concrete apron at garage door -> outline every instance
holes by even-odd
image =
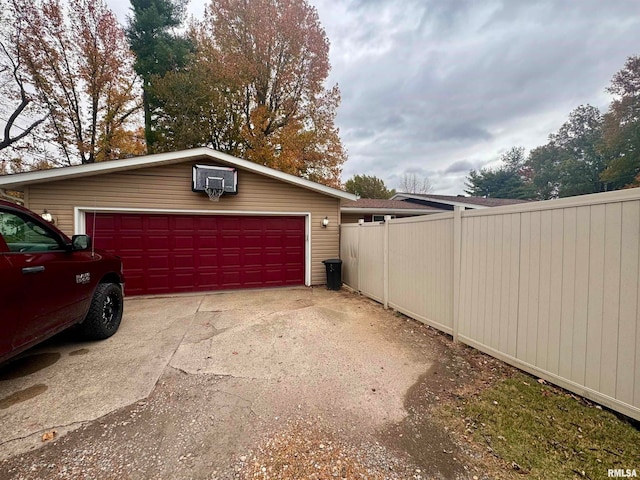
[[[234,381],[227,385],[227,393],[251,399],[251,412],[268,415],[279,410],[302,405],[311,411],[335,413],[377,427],[404,419],[403,395],[430,366],[433,360],[421,349],[398,338],[388,321],[391,314],[368,301],[346,292],[331,292],[323,288],[290,288],[160,297],[128,298],[125,303],[125,314],[120,331],[107,341],[77,344],[69,334],[59,336],[0,369],[0,423],[3,427],[0,459],[37,447],[44,432],[54,429],[60,434],[148,396],[167,366],[194,375],[212,374],[227,376]],[[224,408],[212,397],[210,409]]]

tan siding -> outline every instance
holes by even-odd
[[[358,223],[359,218],[364,218],[364,215],[355,213],[344,213],[342,214],[341,215],[341,223],[344,224]]]
[[[74,225],[74,207],[153,209],[272,212],[310,212],[311,216],[312,284],[321,284],[325,282],[325,270],[322,260],[339,256],[339,199],[250,172],[242,170],[238,172],[238,195],[223,196],[219,202],[210,202],[204,193],[195,193],[191,191],[192,166],[195,162],[190,161],[185,163],[93,176],[34,185],[29,188],[27,206],[38,213],[46,208],[55,216],[58,226],[68,234],[73,234],[78,227]],[[329,226],[323,229],[320,222],[326,215],[330,220]]]

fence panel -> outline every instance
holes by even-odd
[[[453,332],[453,214],[447,213],[422,217],[390,220],[389,228],[389,306],[405,314],[449,333]]]
[[[640,347],[640,311],[638,307],[640,283],[640,193],[601,194],[547,202],[539,202],[513,207],[462,212],[462,234],[458,338],[466,343],[575,392],[593,399],[635,418],[640,418],[640,357],[636,353]]]
[[[356,224],[340,225],[340,257],[342,261],[342,281],[354,290],[359,290],[358,279],[358,257],[359,235],[359,226]]]
[[[384,224],[372,223],[369,223],[358,226],[359,235],[358,260],[359,275],[358,282],[360,292],[377,301],[384,303]]]

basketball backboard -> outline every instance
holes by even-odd
[[[208,189],[221,189],[223,194],[237,194],[237,172],[235,168],[227,167],[204,165],[193,165],[192,191],[197,192],[204,192]]]

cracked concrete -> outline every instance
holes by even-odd
[[[227,462],[257,438],[259,425],[295,414],[328,416],[352,428],[374,432],[407,416],[402,397],[436,359],[419,337],[398,335],[401,320],[367,300],[347,292],[331,292],[321,288],[295,288],[166,297],[126,299],[122,329],[112,338],[102,342],[78,344],[68,333],[22,355],[25,359],[42,354],[60,353],[58,361],[23,376],[15,375],[16,362],[0,367],[0,400],[38,383],[49,387],[40,394],[0,409],[0,422],[3,432],[0,459],[5,459],[41,446],[41,433],[53,429],[68,436],[54,440],[63,453],[74,443],[81,444],[82,435],[90,435],[111,411],[116,417],[147,415],[147,424],[137,421],[137,435],[156,428],[162,436],[162,446],[167,435],[182,442],[184,422],[198,422],[190,431],[194,441],[217,453],[214,464]],[[181,469],[168,460],[154,473],[177,476]],[[154,396],[164,398],[162,407],[137,407],[136,402],[154,402]],[[154,445],[151,455],[162,456],[163,450]],[[170,385],[191,385],[172,391]],[[201,467],[211,464],[211,453]],[[81,427],[77,433],[67,433]]]

